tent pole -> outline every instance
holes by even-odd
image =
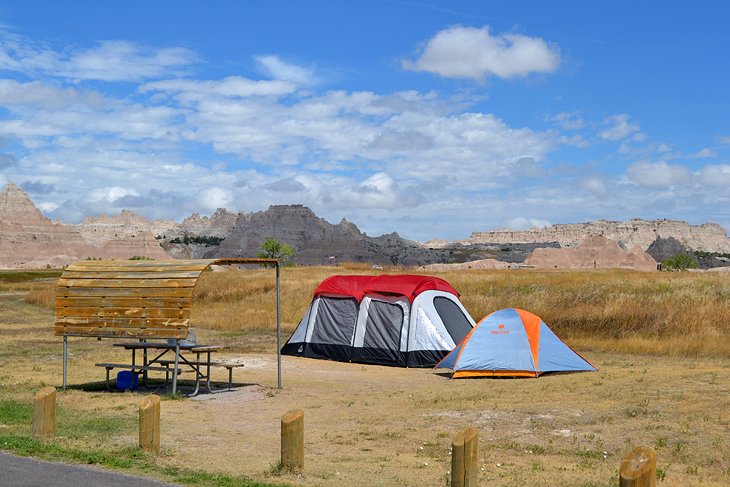
[[[63,383],[62,390],[65,391],[67,384],[67,360],[68,352],[67,339],[67,335],[63,335]]]
[[[278,380],[278,389],[282,389],[282,381],[281,358],[281,307],[280,300],[281,302],[280,283],[280,266],[278,261],[275,265],[276,271],[276,281],[277,303],[277,358]]]

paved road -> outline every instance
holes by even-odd
[[[71,465],[42,461],[30,458],[16,456],[0,451],[0,486],[7,487],[86,486],[142,487],[173,487],[174,484],[167,484],[158,481],[130,475],[107,472],[90,466],[80,465]]]

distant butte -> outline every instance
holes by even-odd
[[[713,223],[694,226],[685,222],[670,220],[612,222],[603,220],[587,223],[554,225],[546,228],[521,231],[501,230],[473,233],[468,239],[452,242],[436,240],[423,244],[405,239],[395,232],[377,237],[370,237],[344,218],[337,225],[328,222],[303,205],[272,205],[265,211],[246,213],[218,209],[209,217],[194,213],[180,223],[169,220],[151,220],[126,209],[118,215],[90,216],[78,225],[53,222],[43,215],[23,190],[10,182],[0,193],[0,268],[59,267],[75,261],[89,259],[127,259],[136,256],[159,260],[177,258],[254,257],[266,238],[273,238],[294,247],[296,254],[295,263],[302,265],[323,265],[350,262],[384,265],[415,265],[450,264],[429,268],[433,270],[452,268],[452,264],[462,264],[465,269],[504,268],[523,263],[536,267],[584,268],[621,267],[650,270],[655,265],[651,256],[659,260],[675,250],[688,253],[700,251],[698,259],[702,268],[730,266],[730,259],[717,254],[730,254],[730,242],[723,228]]]

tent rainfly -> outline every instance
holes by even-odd
[[[442,359],[434,368],[447,368],[453,371],[452,378],[492,376],[523,377],[537,377],[545,373],[558,372],[593,371],[597,369],[559,339],[538,316],[520,309],[506,308],[495,312],[483,318],[457,347]]]
[[[474,321],[458,299],[458,292],[447,282],[439,278],[419,275],[386,275],[376,276],[354,275],[345,276],[335,275],[324,280],[316,289],[309,308],[291,337],[281,350],[284,355],[407,367],[431,367],[450,351],[474,327]]]

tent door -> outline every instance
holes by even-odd
[[[401,304],[372,299],[367,306],[367,314],[364,324],[364,330],[362,346],[355,349],[353,360],[376,364],[405,366],[405,354],[401,352],[401,338],[405,314]]]

